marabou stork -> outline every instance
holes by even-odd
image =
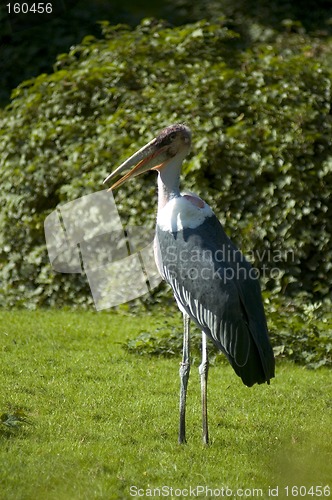
[[[156,264],[162,278],[170,284],[179,308],[183,314],[184,324],[183,356],[180,368],[180,410],[179,443],[185,442],[185,411],[187,387],[190,369],[190,343],[189,334],[190,320],[194,321],[202,331],[202,361],[199,367],[201,382],[203,442],[208,444],[207,401],[208,355],[207,346],[207,337],[211,339],[218,349],[224,353],[237,374],[247,386],[269,382],[274,376],[274,357],[268,335],[259,282],[254,270],[230,239],[210,207],[199,196],[189,193],[180,193],[179,187],[181,166],[191,147],[191,131],[186,125],[176,124],[163,129],[158,136],[130,157],[106,178],[105,182],[127,169],[132,168],[109,189],[114,189],[130,178],[149,170],[158,170],[158,212],[154,247]]]

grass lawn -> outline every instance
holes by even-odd
[[[160,313],[135,316],[117,313],[62,311],[0,311],[0,349],[1,355],[0,414],[12,414],[20,408],[27,415],[30,423],[23,423],[16,429],[0,424],[0,500],[104,499],[131,498],[135,492],[142,497],[152,496],[152,488],[169,487],[161,492],[182,498],[202,492],[194,489],[198,486],[210,488],[200,497],[211,496],[213,488],[222,497],[239,498],[269,498],[269,488],[278,488],[278,498],[286,498],[296,496],[312,498],[310,487],[332,486],[332,402],[331,371],[325,368],[313,371],[285,362],[277,364],[277,375],[270,385],[246,388],[228,365],[220,362],[211,368],[209,376],[209,418],[211,445],[205,448],[201,443],[201,417],[198,360],[192,368],[189,389],[187,412],[187,445],[177,445],[179,376],[179,359],[151,358],[129,354],[119,344],[125,340],[164,324],[165,318]],[[175,312],[173,318],[166,318],[170,324],[178,323],[181,336],[182,320]],[[298,491],[291,486],[303,487]]]

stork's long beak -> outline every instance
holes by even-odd
[[[155,138],[135,153],[122,164],[103,181],[105,183],[119,174],[121,174],[126,169],[130,168],[132,169],[111,186],[110,190],[114,189],[121,185],[128,179],[141,174],[151,169],[155,169],[163,165],[168,157],[164,154],[167,147],[158,145],[156,138]]]

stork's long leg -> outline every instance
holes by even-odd
[[[202,331],[202,361],[199,367],[199,371],[201,380],[201,388],[202,410],[202,418],[203,440],[204,444],[208,444],[208,428],[207,405],[207,384],[209,364],[208,358],[207,339],[206,334]]]
[[[189,378],[190,368],[190,317],[183,313],[184,326],[183,345],[183,352],[182,361],[180,367],[180,412],[179,435],[178,440],[180,444],[186,442],[185,431],[185,417],[186,403],[187,387]]]

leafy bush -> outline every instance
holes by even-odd
[[[227,232],[246,251],[253,250],[257,265],[274,267],[276,254],[281,274],[277,276],[267,274],[264,285],[268,290],[295,293],[303,290],[321,297],[329,293],[332,279],[331,262],[331,219],[327,213],[331,187],[332,156],[331,73],[328,63],[332,49],[303,34],[289,33],[272,37],[268,43],[256,42],[244,51],[238,50],[239,35],[220,22],[212,24],[205,21],[172,29],[156,21],[145,21],[132,32],[126,27],[103,24],[104,38],[87,37],[67,54],[59,55],[54,73],[23,82],[14,92],[12,103],[0,114],[0,169],[1,173],[0,258],[1,305],[13,305],[88,304],[91,300],[84,276],[53,274],[49,264],[44,241],[43,224],[45,217],[58,205],[103,188],[102,179],[121,161],[152,137],[161,128],[173,122],[186,122],[193,130],[193,152],[183,168],[184,185],[206,198],[224,223]],[[117,195],[118,208],[131,224],[154,225],[155,197],[155,177],[151,174],[124,186]]]
[[[293,360],[298,363],[304,364],[309,368],[318,368],[322,366],[332,367],[332,319],[331,300],[320,302],[310,303],[306,294],[299,294],[295,300],[284,300],[275,298],[268,304],[270,336],[275,348],[275,355],[281,357],[286,357]]]
[[[11,89],[15,88],[20,82],[44,72],[48,73],[52,71],[52,65],[57,54],[68,50],[68,47],[76,44],[87,34],[99,35],[97,22],[101,19],[109,19],[112,24],[125,23],[135,27],[142,17],[150,16],[167,20],[173,24],[178,25],[197,21],[203,18],[212,21],[226,15],[241,31],[245,44],[254,39],[263,38],[272,30],[303,31],[303,27],[309,32],[323,38],[331,32],[331,16],[330,7],[325,0],[305,0],[289,2],[272,2],[268,0],[219,0],[215,2],[208,0],[160,0],[156,2],[149,0],[140,0],[139,5],[136,0],[112,0],[100,0],[93,2],[89,0],[69,0],[65,2],[53,2],[53,15],[48,17],[24,14],[8,16],[8,8],[3,1],[0,5],[0,58],[1,62],[0,85],[0,105],[5,105],[9,100]]]
[[[268,310],[268,321],[271,341],[274,348],[274,352],[277,359],[286,357],[297,363],[305,365],[309,368],[314,369],[324,366],[332,367],[332,314],[330,301],[311,303],[305,294],[299,294],[296,299],[280,299],[267,300],[265,305]],[[175,356],[180,358],[182,350],[182,336],[180,328],[180,314],[179,316],[178,326],[174,327],[173,321],[166,320],[164,326],[158,328],[153,332],[142,331],[136,338],[127,340],[122,346],[125,350],[133,354],[141,355],[170,357]],[[200,363],[200,356],[201,334],[193,324],[191,334],[191,357]],[[210,353],[209,357],[213,364],[218,357],[218,362],[227,360],[209,343]]]

